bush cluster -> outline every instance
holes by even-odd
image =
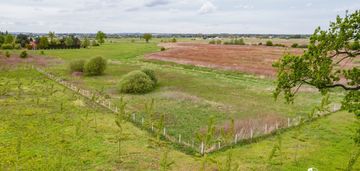
[[[89,60],[90,61],[81,60],[77,60],[70,62],[69,67],[71,72],[83,72],[88,76],[93,76],[102,75],[106,68],[107,64],[106,60],[104,58],[100,57],[96,57]]]
[[[222,41],[220,40],[213,40],[209,41],[209,44],[222,44]]]
[[[242,39],[233,39],[229,41],[224,42],[224,45],[245,45],[244,39],[240,38]]]
[[[85,63],[84,67],[84,71],[86,75],[91,76],[93,76],[102,75],[106,68],[107,64],[106,60],[104,58],[100,57],[96,57],[89,60],[89,61]]]
[[[153,70],[149,69],[141,69],[143,70],[139,70],[133,71],[125,75],[121,80],[119,86],[120,92],[124,93],[141,94],[149,92],[153,90],[156,86],[158,81]]]
[[[9,43],[4,43],[6,44],[2,44],[1,47],[3,49],[14,49],[14,45]]]

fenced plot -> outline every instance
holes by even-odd
[[[297,126],[303,122],[308,120],[299,116],[294,118],[287,118],[287,120],[276,120],[272,123],[256,124],[255,122],[241,123],[242,126],[235,128],[237,129],[232,130],[230,135],[224,136],[218,134],[209,142],[200,141],[200,143],[196,143],[197,138],[188,139],[184,139],[182,134],[176,135],[172,135],[168,134],[166,125],[160,128],[155,126],[156,122],[146,120],[144,116],[139,112],[135,112],[127,115],[127,120],[133,123],[142,129],[147,130],[151,133],[156,134],[161,132],[163,138],[171,142],[182,149],[189,151],[197,152],[201,154],[210,153],[224,148],[230,146],[235,145],[241,142],[251,142],[251,140],[273,134],[277,131]],[[112,103],[111,100],[98,93],[88,90],[79,88],[75,85],[65,80],[47,72],[40,68],[32,66],[32,67],[52,80],[68,88],[90,100],[99,105],[115,113],[119,112],[118,106]],[[340,110],[340,106],[336,103],[332,108],[330,112],[334,112]],[[317,113],[317,116],[323,116],[330,113],[328,112]]]

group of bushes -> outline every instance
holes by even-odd
[[[119,88],[120,92],[125,93],[140,94],[149,92],[153,90],[156,86],[158,81],[155,74],[154,70],[146,68],[145,69],[133,71],[123,76],[119,84]],[[88,61],[82,60],[76,60],[71,62],[69,67],[71,72],[83,72],[87,76],[95,76],[102,75],[105,70],[107,65],[106,60],[101,57],[95,57]]]
[[[107,63],[105,59],[101,57],[96,57],[89,60],[90,61],[80,60],[76,60],[71,62],[70,65],[70,71],[73,72],[82,72],[86,75],[89,76],[93,76],[102,75],[106,69]]]
[[[224,42],[224,45],[245,45],[244,39],[240,38],[242,39],[232,39],[229,41]]]
[[[222,44],[222,41],[220,40],[212,40],[208,42],[210,43],[208,44],[219,44],[217,45]]]
[[[290,46],[293,48],[306,48],[309,46],[305,44],[300,45],[297,43],[295,43]]]
[[[21,53],[20,51],[19,57],[22,58],[27,58],[28,56],[28,55],[27,51],[22,51]],[[5,51],[5,55],[4,53],[5,57],[7,57],[7,58],[11,57],[11,55],[9,51]],[[0,53],[1,55],[1,50]]]

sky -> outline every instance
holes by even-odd
[[[350,12],[360,9],[360,0],[0,0],[0,31],[46,33],[53,30],[57,33],[91,33],[101,30],[107,33],[146,33],[227,33],[250,34],[309,34],[313,33],[314,29],[319,26],[326,29],[330,21],[334,21],[337,15],[344,16],[347,9]]]

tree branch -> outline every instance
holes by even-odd
[[[316,85],[312,84],[312,83],[305,80],[302,80],[303,83],[314,86],[320,89],[333,88],[339,87],[343,88],[343,89],[348,91],[355,90],[360,90],[360,85],[359,85],[352,87],[342,84],[337,83],[339,84],[326,85],[319,87]]]

